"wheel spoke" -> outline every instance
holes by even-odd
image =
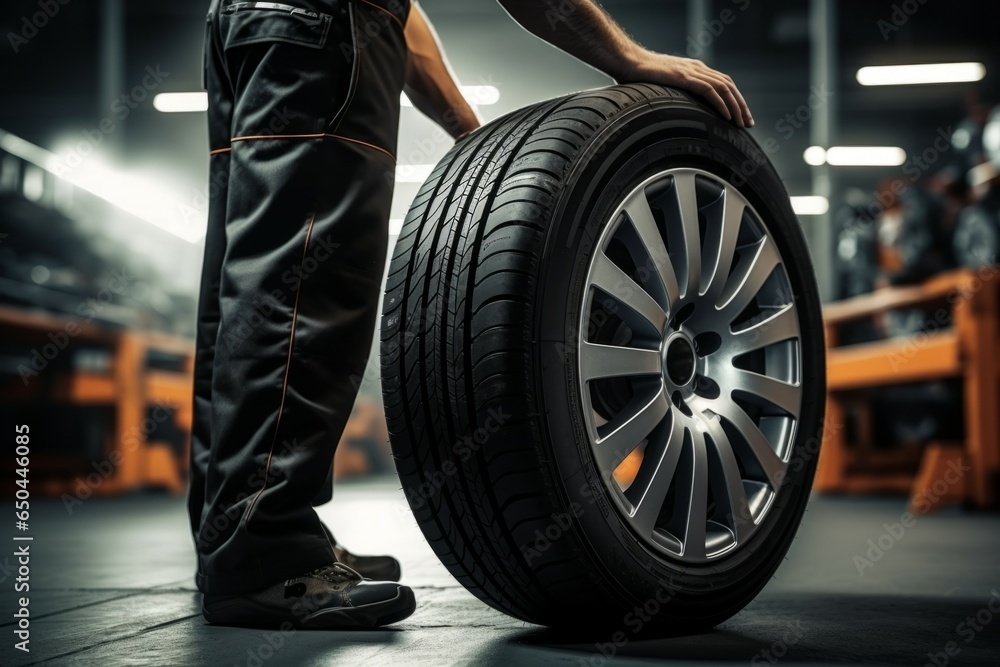
[[[586,381],[602,378],[660,374],[662,370],[661,354],[656,350],[650,350],[617,346],[601,345],[584,342],[581,346],[580,355],[580,367],[581,380]]]
[[[675,412],[671,427],[661,451],[660,459],[656,464],[656,468],[647,487],[632,514],[633,521],[640,533],[646,536],[651,535],[676,471],[678,461],[683,448],[684,430]],[[647,452],[651,451],[647,445]]]
[[[715,254],[709,266],[703,266],[701,283],[704,287],[704,293],[709,302],[715,305],[726,284],[731,270],[743,216],[746,206],[742,199],[730,188],[726,188],[725,194],[724,208],[717,239],[713,238],[712,243],[708,244],[709,252]]]
[[[765,375],[736,369],[732,375],[733,380],[732,391],[745,394],[747,399],[756,402],[761,399],[790,415],[797,416],[799,411],[801,399],[801,385],[782,381]]]
[[[728,400],[720,412],[736,429],[749,446],[764,475],[775,489],[780,484],[786,465],[778,455],[766,437],[741,407],[733,402]]]
[[[603,252],[597,251],[592,269],[592,284],[617,300],[648,323],[658,333],[663,330],[666,320],[666,316],[661,306],[637,283],[608,258]],[[624,313],[619,313],[625,321],[631,325],[636,323],[634,318],[630,318]]]
[[[643,245],[652,260],[659,280],[665,291],[668,301],[668,305],[672,306],[679,300],[679,288],[674,268],[657,225],[648,201],[643,191],[639,191],[625,206],[625,210]]]
[[[721,465],[721,476],[712,484],[716,501],[724,504],[727,516],[732,523],[737,543],[742,542],[754,526],[742,478],[734,451],[728,437],[717,419],[708,420],[708,432]]]
[[[689,296],[698,289],[701,272],[701,246],[696,185],[696,177],[694,173],[682,173],[674,175],[674,185],[681,221],[684,240],[687,275],[686,274],[684,296]]]
[[[704,557],[706,550],[708,479],[709,474],[705,439],[702,431],[692,428],[691,435],[692,452],[688,501],[688,512],[687,521],[683,543],[683,556],[691,558],[700,558]]]
[[[790,304],[775,311],[768,318],[745,329],[733,333],[732,340],[733,354],[736,355],[763,348],[776,343],[799,337],[800,332],[797,314],[794,305]]]
[[[730,321],[741,313],[757,295],[764,284],[780,261],[777,249],[769,237],[765,236],[759,241],[755,252],[751,252],[742,256],[736,270],[738,278],[734,281],[735,285],[728,286],[726,292],[722,298],[724,304],[722,308]]]
[[[615,426],[613,431],[597,441],[595,451],[600,468],[609,475],[641,441],[646,438],[663,419],[669,411],[669,403],[662,387],[649,402],[643,404],[632,414],[628,413],[629,405],[610,422]]]

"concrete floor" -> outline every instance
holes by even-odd
[[[203,622],[192,579],[194,561],[181,498],[154,496],[87,500],[69,514],[59,500],[32,501],[31,654],[13,650],[11,556],[0,556],[1,665],[217,665],[272,666],[455,664],[459,665],[624,664],[800,665],[813,664],[915,665],[945,665],[1000,665],[1000,625],[988,608],[1000,610],[1000,517],[949,511],[920,518],[897,538],[882,535],[906,511],[902,499],[815,498],[786,562],[756,602],[717,629],[704,635],[628,643],[609,661],[599,650],[599,637],[565,637],[507,617],[483,605],[452,580],[424,542],[394,481],[339,484],[335,501],[320,511],[342,541],[356,551],[395,553],[403,562],[404,580],[416,589],[419,610],[409,619],[382,631],[278,634],[259,631],[210,627]],[[857,557],[868,559],[869,540],[878,541],[887,549],[859,574]],[[944,661],[949,641],[958,653]]]

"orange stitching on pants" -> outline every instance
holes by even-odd
[[[233,149],[231,147],[227,147],[225,148],[221,148],[209,151],[209,155],[214,155],[223,153],[228,152],[229,152]]]
[[[318,138],[324,136],[322,133],[316,133],[314,134],[299,134],[279,135],[275,134],[265,135],[253,135],[234,137],[230,140],[232,142],[263,139],[286,139],[309,138]]]
[[[235,137],[230,140],[234,142],[251,140],[284,139],[332,138],[365,146],[383,153],[389,157],[395,162],[396,158],[392,153],[385,149],[376,145],[360,140],[347,137],[341,135],[324,133],[316,134],[282,135],[260,135]],[[232,149],[219,149],[216,151],[212,151],[211,154]]]
[[[395,162],[396,158],[394,155],[385,149],[375,145],[359,140],[346,137],[341,135],[327,134],[326,136],[361,145],[368,147],[381,152],[388,156]]]
[[[247,526],[257,501],[267,485],[269,471],[275,445],[277,440],[286,397],[296,325],[301,289],[301,269],[298,277],[296,295],[292,316],[292,324],[289,339],[288,351],[277,420],[271,446],[265,468],[263,484],[249,505],[243,524]],[[316,215],[314,211],[311,216],[307,231],[300,268],[304,263]],[[258,560],[258,569],[260,565]]]

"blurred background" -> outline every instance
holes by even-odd
[[[933,496],[936,504],[992,505],[1000,458],[998,439],[996,291],[992,288],[1000,241],[1000,109],[1000,9],[995,2],[908,0],[606,0],[603,4],[639,41],[656,50],[698,57],[735,77],[758,121],[753,132],[783,176],[809,242],[827,310],[832,414],[840,425],[822,459],[818,489],[837,492],[890,492],[917,497],[949,461],[975,465],[975,474]],[[185,490],[192,340],[209,191],[206,125],[200,77],[206,2],[199,0],[5,0],[0,11],[0,385],[4,423],[31,423],[39,446],[32,460],[34,493],[116,495],[147,489]],[[538,100],[609,83],[606,79],[523,32],[490,0],[426,0],[424,4],[471,99],[487,120]],[[337,477],[391,474],[374,349],[354,417],[338,451]],[[410,107],[402,115],[392,229],[395,234],[420,183],[452,143]]]

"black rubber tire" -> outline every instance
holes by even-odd
[[[622,630],[626,635],[648,630],[692,631],[716,625],[744,607],[770,579],[791,544],[807,501],[818,455],[825,389],[823,337],[818,294],[808,252],[782,182],[758,143],[683,92],[655,86],[627,85],[586,92],[538,104],[492,122],[452,148],[417,194],[396,245],[387,281],[381,337],[382,382],[390,435],[399,477],[418,524],[441,561],[461,584],[490,606],[526,621],[561,628],[587,626]],[[591,457],[574,376],[576,325],[590,248],[616,200],[653,171],[678,165],[708,170],[739,186],[775,234],[798,305],[802,340],[804,398],[789,470],[765,522],[744,549],[704,566],[678,563],[650,549],[632,533],[608,499]]]

